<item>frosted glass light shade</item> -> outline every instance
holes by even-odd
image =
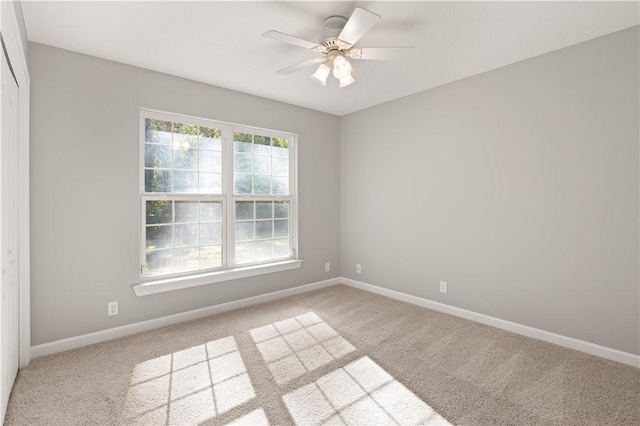
[[[326,63],[322,63],[314,73],[310,76],[313,81],[322,86],[326,86],[326,84],[327,78],[330,72],[330,68]]]
[[[348,60],[342,55],[335,56],[333,63],[333,75],[336,79],[340,80],[346,77],[351,74],[352,67]]]
[[[346,76],[340,79],[339,80],[339,87],[342,88],[350,85],[354,83],[355,83],[358,78],[358,75],[355,69],[356,68],[351,67],[351,69],[350,73]]]
[[[356,81],[351,75],[349,75],[339,80],[339,87],[342,88],[348,86],[352,84]]]

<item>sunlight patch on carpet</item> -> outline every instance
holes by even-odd
[[[240,417],[226,425],[227,426],[269,426],[270,424],[264,411],[261,407],[258,409],[254,410],[245,415]]]
[[[215,419],[220,422],[232,421],[227,425],[269,425],[270,398],[281,399],[294,423],[304,425],[341,424],[395,424],[450,425],[443,417],[367,356],[363,356],[352,362],[328,365],[358,350],[313,312],[308,313],[249,330],[250,334],[265,363],[261,367],[267,375],[266,366],[279,386],[266,395],[257,396],[234,335],[157,357],[137,364],[133,369],[127,394],[121,424],[164,424],[197,425]],[[310,383],[296,389],[287,382],[307,375],[323,366],[327,369],[301,383]],[[237,412],[229,413],[234,408]]]
[[[125,403],[125,413],[124,418],[127,423],[146,424],[196,424],[209,420],[249,401],[256,396],[234,338],[230,336],[152,359],[136,365],[133,371]],[[259,413],[255,413],[249,420],[259,419]]]
[[[373,361],[366,356],[323,376],[314,382],[300,388],[283,396],[283,400],[296,424],[312,425],[335,424],[390,424],[394,425],[419,424],[450,426],[450,423]]]
[[[250,330],[250,333],[258,349],[277,383],[282,384],[288,382],[356,350],[356,348],[347,341],[313,312],[305,314]]]

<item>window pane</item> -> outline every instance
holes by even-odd
[[[290,255],[289,239],[276,239],[273,243],[274,258],[280,258],[289,257]]]
[[[274,156],[289,157],[289,147],[288,140],[283,138],[272,138],[272,155]]]
[[[254,238],[254,222],[253,221],[249,222],[236,222],[236,241],[240,241],[253,240]]]
[[[152,119],[144,119],[144,156],[141,160],[144,172],[144,193],[164,193],[163,200],[145,200],[144,222],[146,255],[146,276],[154,276],[234,265],[223,265],[223,236],[228,235],[235,243],[235,264],[249,263],[290,256],[290,201],[278,201],[271,195],[290,195],[290,180],[289,139],[262,135],[260,130],[248,133],[234,132],[232,144],[226,145],[220,128]],[[208,194],[223,195],[223,146],[233,150],[232,170],[225,170],[225,188],[229,179],[233,179],[233,195],[260,195],[263,201],[241,197],[235,204],[235,218],[227,218],[229,227],[222,221],[225,216],[222,201],[206,201],[209,197],[180,196],[180,194]]]
[[[216,128],[203,127],[199,127],[200,136],[199,139],[199,144],[200,148],[216,150],[217,151],[221,151],[221,130]]]
[[[205,246],[200,246],[200,269],[205,269],[214,268],[222,266],[222,249],[220,245],[209,245]]]
[[[255,231],[256,235],[255,236],[256,239],[264,239],[269,238],[270,240],[273,236],[273,224],[271,220],[266,221],[257,221]]]
[[[273,218],[273,202],[270,201],[266,202],[256,202],[256,219],[269,219]]]
[[[174,192],[179,193],[198,193],[198,172],[189,172],[175,171],[174,174]]]
[[[160,226],[146,226],[146,249],[156,249],[163,248],[172,247],[173,243],[173,227],[170,225],[164,225]]]
[[[270,163],[271,157],[262,155],[253,155],[253,173],[260,175],[271,175],[271,165]]]
[[[145,202],[146,208],[146,224],[153,224],[166,223],[170,224],[172,221],[172,201],[167,201],[154,200]]]
[[[199,173],[199,193],[217,194],[222,194],[221,173]]]
[[[198,201],[175,201],[175,223],[189,223],[198,222]]]
[[[199,157],[199,170],[207,172],[221,172],[221,151],[200,150]]]
[[[289,179],[285,177],[273,177],[272,180],[273,189],[272,194],[277,195],[289,195]]]
[[[173,123],[174,128],[173,143],[174,148],[191,149],[198,147],[198,126],[189,124],[181,123]]]
[[[251,152],[252,140],[252,134],[240,133],[234,132],[234,151],[239,152]]]
[[[254,220],[254,202],[252,201],[246,202],[240,201],[236,203],[236,220]]]
[[[171,168],[172,164],[172,150],[170,146],[166,145],[159,145],[145,144],[145,167],[150,168],[163,169],[167,169]]]
[[[245,173],[250,174],[252,171],[252,166],[251,162],[252,158],[251,154],[239,153],[234,153],[234,173]]]
[[[153,276],[164,275],[173,273],[173,252],[172,248],[167,250],[146,250],[146,276]]]
[[[288,237],[289,235],[289,220],[285,219],[283,220],[275,220],[274,223],[274,237]]]
[[[222,239],[222,225],[219,221],[215,223],[205,223],[200,225],[200,244],[220,244]]]
[[[289,140],[282,138],[274,138],[257,134],[235,133],[234,134],[234,194],[276,195],[289,195],[289,181],[288,177],[290,173],[289,166]],[[251,179],[245,175],[251,174]]]
[[[273,247],[273,243],[271,239],[266,241],[257,241],[255,244],[255,261],[263,261],[268,260],[273,258],[273,252],[272,254]]]
[[[187,170],[198,170],[198,149],[190,149],[174,148],[174,169]]]
[[[255,242],[242,242],[240,243],[236,243],[236,254],[235,252],[236,259],[236,263],[240,264],[245,263],[249,263],[255,261],[254,250]]]
[[[270,176],[261,176],[257,175],[259,176],[254,176],[253,181],[253,194],[270,194]]]
[[[272,157],[272,174],[275,176],[289,176],[289,162],[288,158],[276,157]]]
[[[148,219],[146,228],[147,268],[147,276],[153,276],[202,269],[218,267],[222,264],[222,225],[221,221],[222,203],[218,201],[209,201],[205,202],[178,200],[145,201]],[[161,223],[165,221],[166,225],[148,224],[154,221]],[[211,258],[206,257],[210,254]]]
[[[221,221],[221,202],[200,202],[200,220],[203,222],[217,221]]]
[[[212,128],[177,122],[173,123],[147,119],[146,123],[145,166],[145,192],[203,193],[220,194],[222,190],[221,179],[222,163],[221,152],[222,146],[220,129]],[[156,144],[160,142],[165,144]]]
[[[289,156],[289,152],[288,148],[282,148],[274,146],[272,148],[272,155],[280,157],[287,157]]]
[[[251,142],[239,142],[235,141],[234,144],[234,151],[237,152],[251,152]]]
[[[187,248],[182,248],[174,249],[174,271],[175,273],[199,270],[199,247],[189,247]]]
[[[252,175],[234,175],[234,193],[239,194],[251,194],[252,190]]]
[[[145,141],[150,143],[163,144],[172,144],[172,124],[169,122],[159,120],[151,119],[145,119]]]
[[[266,136],[254,135],[253,153],[258,154],[264,154],[271,155],[271,138]]]
[[[145,192],[171,192],[171,170],[153,170],[145,169]]]
[[[186,225],[175,225],[175,247],[188,246],[195,246],[199,245],[199,224],[188,224]]]
[[[289,202],[287,201],[276,201],[274,204],[275,209],[275,213],[274,217],[277,219],[278,218],[288,218],[289,216]]]
[[[289,201],[236,201],[236,247],[236,264],[242,264],[265,261],[271,259],[290,257],[289,236]],[[274,215],[285,217],[282,219],[273,219]],[[255,244],[250,244],[251,240]]]

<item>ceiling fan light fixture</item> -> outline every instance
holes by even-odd
[[[338,54],[333,60],[333,75],[336,79],[340,80],[350,75],[353,68],[348,60],[342,54]]]
[[[354,83],[355,83],[358,78],[358,75],[354,68],[352,67],[350,72],[347,76],[340,79],[339,80],[339,87],[341,88],[346,87]]]
[[[355,83],[356,80],[350,75],[339,80],[339,87],[341,88],[346,87],[354,83]]]
[[[325,62],[320,64],[316,71],[310,76],[313,81],[322,86],[326,86],[327,78],[331,70],[327,62]]]
[[[412,46],[374,47],[354,47],[357,42],[382,18],[377,14],[362,8],[355,8],[349,18],[333,15],[324,20],[322,32],[318,43],[288,34],[273,30],[268,31],[263,34],[264,37],[294,45],[313,51],[322,55],[276,71],[276,73],[287,75],[306,67],[321,63],[316,70],[310,77],[315,83],[326,87],[328,75],[332,72],[334,77],[338,80],[340,88],[349,86],[360,78],[349,60],[386,60],[393,59],[401,53],[413,48]]]

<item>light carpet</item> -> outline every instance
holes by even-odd
[[[635,368],[341,285],[336,286],[40,358],[19,372],[8,408],[5,425],[215,424],[402,424],[473,425],[503,424],[526,425],[640,425],[640,370]]]

